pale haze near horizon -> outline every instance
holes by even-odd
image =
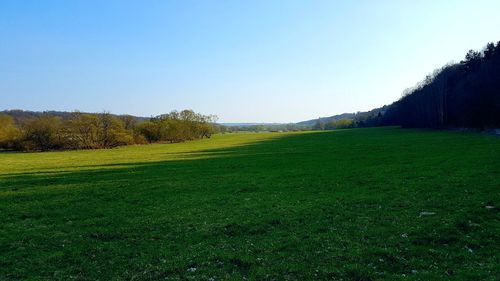
[[[0,109],[53,110],[98,112],[105,110],[118,114],[149,116],[187,108],[206,114],[217,114],[220,122],[295,122],[343,113],[369,110],[397,100],[405,89],[413,86],[434,70],[452,61],[460,61],[469,49],[481,49],[487,43],[500,41],[500,1],[156,1],[0,1]]]

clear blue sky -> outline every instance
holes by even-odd
[[[414,85],[434,69],[450,61],[460,61],[468,49],[481,49],[488,41],[500,41],[500,1],[311,1],[307,0],[221,1],[128,1],[122,0],[18,1],[0,0],[0,109],[108,111],[146,116],[187,108],[207,114],[217,114],[222,122],[293,122],[341,113],[367,110],[390,103],[400,97],[403,90]]]

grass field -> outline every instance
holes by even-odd
[[[500,269],[500,139],[492,136],[451,132],[380,128],[323,132],[239,134],[216,135],[211,139],[183,143],[125,147],[109,150],[32,153],[0,153],[0,280],[241,280],[245,278],[249,280],[499,280]]]

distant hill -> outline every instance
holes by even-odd
[[[74,112],[60,111],[28,111],[16,109],[12,110],[8,110],[0,111],[2,113],[8,115],[12,117],[17,124],[25,120],[41,116],[45,114],[62,118],[63,120],[70,119],[73,113]],[[149,117],[145,117],[131,116],[138,121],[144,121],[149,119]],[[114,116],[125,116],[121,115],[111,114]],[[86,113],[85,111],[80,113]],[[127,115],[130,116],[132,115]]]
[[[297,125],[312,126],[313,126],[319,121],[326,123],[339,120],[342,119],[354,119],[354,118],[356,115],[356,113],[342,113],[344,114],[335,115],[328,117],[322,117],[320,118],[303,121],[296,123]]]
[[[312,127],[319,121],[325,124],[343,119],[350,119],[356,122],[356,126],[361,127],[378,125],[376,120],[379,116],[384,115],[387,110],[388,110],[389,106],[384,105],[383,107],[376,108],[369,111],[360,112],[352,113],[346,113],[335,115],[328,117],[323,117],[316,119],[309,120],[296,123],[298,125],[304,126],[308,126]]]

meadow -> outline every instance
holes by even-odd
[[[498,137],[479,134],[388,127],[330,131],[286,133],[244,133],[215,135],[211,138],[182,143],[129,146],[112,149],[33,153],[0,153],[0,280],[338,280],[498,280],[500,273],[500,141]]]

